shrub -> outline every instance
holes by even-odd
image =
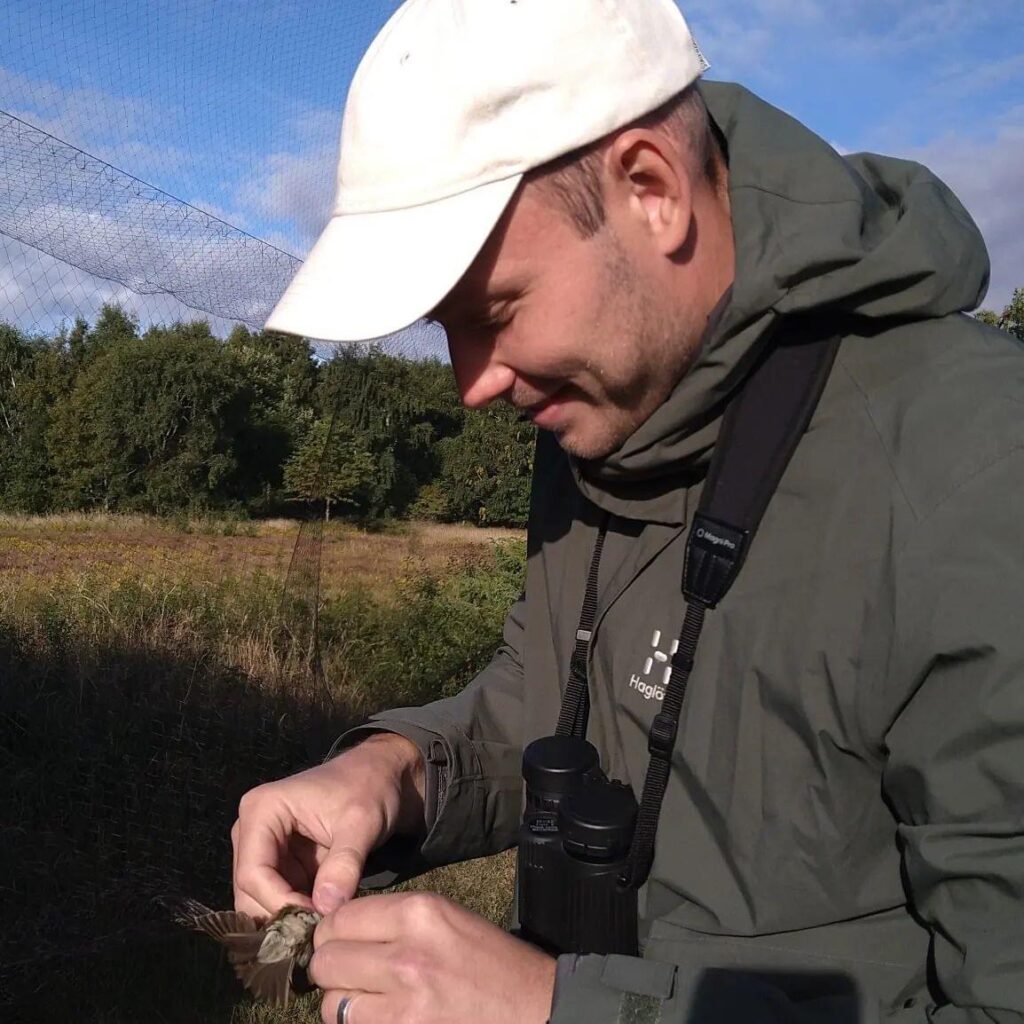
[[[342,653],[341,664],[327,664],[328,680],[341,688],[340,696],[368,709],[421,704],[459,691],[491,658],[500,643],[505,616],[521,590],[526,545],[520,541],[494,542],[492,564],[473,562],[454,563],[443,573],[410,572],[396,584],[396,599],[384,603],[363,592],[352,591],[326,603],[320,618],[324,650]]]

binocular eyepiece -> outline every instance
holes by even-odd
[[[524,750],[522,771],[526,789],[526,806],[518,845],[518,906],[521,937],[554,954],[571,952],[638,954],[636,890],[621,884],[620,877],[626,869],[639,806],[629,786],[608,779],[600,768],[598,752],[586,739],[568,736],[549,736],[534,741]]]

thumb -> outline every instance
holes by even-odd
[[[343,904],[354,897],[361,879],[368,851],[351,844],[333,846],[318,868],[314,883],[312,898],[316,911],[325,916],[331,913]]]

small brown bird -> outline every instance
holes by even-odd
[[[186,900],[175,908],[175,921],[183,926],[209,935],[226,947],[228,959],[244,986],[256,996],[277,1006],[286,1007],[295,994],[310,990],[311,986],[304,982],[304,971],[313,955],[313,933],[322,916],[312,911],[296,906],[285,906],[268,920],[252,917],[245,913],[233,911],[215,911],[193,900]],[[300,977],[295,977],[296,967],[300,968]]]

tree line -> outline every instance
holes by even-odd
[[[462,407],[449,366],[437,361],[412,361],[361,346],[342,347],[330,361],[318,360],[305,339],[237,326],[226,340],[215,337],[204,320],[145,330],[119,307],[108,304],[91,325],[81,319],[52,337],[34,337],[0,322],[0,511],[30,513],[89,510],[161,514],[223,512],[265,517],[326,508],[327,514],[358,520],[410,517],[522,527],[527,517],[534,429],[501,403],[483,413]],[[977,318],[1024,339],[1024,287],[1001,312],[981,311]]]
[[[339,348],[330,361],[318,360],[306,340],[237,325],[226,340],[216,337],[204,320],[139,330],[139,324],[117,306],[106,305],[91,325],[82,319],[51,337],[32,336],[0,322],[0,511],[27,513],[94,510],[157,514],[225,512],[251,516],[286,515],[317,509],[355,520],[412,517],[493,525],[525,525],[535,430],[504,405],[476,413],[462,407],[449,366],[437,361],[412,361],[361,346]]]
[[[1015,289],[1009,302],[1000,313],[990,310],[982,310],[977,313],[977,318],[987,324],[1004,330],[1013,335],[1019,340],[1024,341],[1024,287]]]

